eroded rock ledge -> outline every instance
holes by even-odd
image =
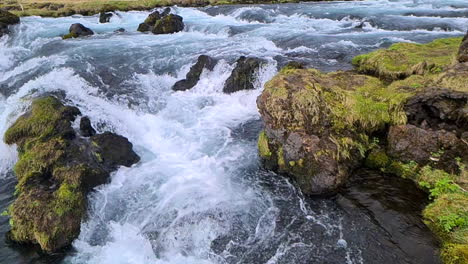
[[[11,230],[8,234],[8,238],[13,241],[24,244],[38,244],[41,249],[49,253],[56,252],[70,245],[80,232],[80,224],[86,213],[86,195],[95,187],[108,181],[111,172],[115,170],[120,166],[131,166],[139,161],[139,157],[132,149],[132,144],[124,137],[108,132],[101,134],[88,133],[86,137],[78,136],[71,124],[80,113],[78,108],[63,105],[57,98],[50,96],[33,100],[30,111],[20,117],[16,121],[5,133],[4,139],[7,144],[17,144],[19,155],[19,159],[14,168],[18,183],[16,187],[17,198],[9,208]],[[90,124],[84,119],[83,128],[87,128],[88,132]]]
[[[378,170],[390,177],[392,175],[410,179],[421,189],[427,192],[432,202],[422,213],[424,222],[439,238],[442,246],[441,257],[444,263],[462,264],[468,262],[468,82],[468,63],[466,59],[468,34],[463,38],[440,39],[427,44],[399,43],[385,49],[358,56],[353,61],[357,71],[324,73],[314,69],[303,69],[285,68],[265,85],[265,89],[256,101],[265,126],[258,139],[259,154],[265,167],[290,177],[306,195],[326,194],[334,192],[345,182],[354,169],[366,167]]]

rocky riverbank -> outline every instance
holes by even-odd
[[[258,140],[259,153],[265,167],[291,177],[304,193],[310,195],[320,195],[334,193],[347,181],[352,171],[363,166],[380,170],[389,175],[395,175],[413,180],[417,186],[428,193],[432,203],[424,209],[423,215],[425,223],[439,238],[442,244],[441,258],[446,263],[468,263],[468,172],[466,168],[468,164],[468,87],[466,83],[468,68],[466,58],[468,35],[464,38],[440,39],[424,45],[404,43],[394,44],[389,48],[356,57],[353,61],[356,71],[324,73],[314,69],[296,69],[292,67],[285,68],[266,85],[257,102],[265,127]]]

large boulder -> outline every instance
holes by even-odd
[[[87,36],[93,35],[94,33],[92,30],[79,23],[74,23],[76,24],[72,24],[69,29],[69,34],[63,36],[63,39],[74,38],[82,37]]]
[[[19,152],[19,159],[14,168],[18,183],[16,187],[17,198],[10,206],[8,210],[10,217],[11,230],[7,235],[11,241],[15,241],[22,244],[38,244],[43,251],[50,253],[54,253],[70,245],[80,232],[80,225],[86,213],[87,195],[93,188],[108,181],[111,172],[119,166],[130,166],[139,161],[139,157],[133,152],[131,143],[124,137],[108,132],[94,136],[89,139],[77,137],[71,123],[81,112],[76,108],[63,105],[57,98],[50,96],[34,100],[30,110],[20,117],[16,121],[5,133],[4,139],[7,144],[16,144]]]
[[[257,75],[260,68],[265,62],[263,60],[256,58],[249,58],[242,56],[236,61],[236,66],[227,80],[223,88],[223,93],[233,93],[242,90],[250,90],[255,88],[254,84],[257,79]]]
[[[109,23],[111,18],[113,15],[113,13],[107,12],[101,12],[99,18],[99,22],[102,23]]]
[[[176,82],[172,88],[175,91],[184,91],[192,88],[197,84],[204,69],[206,69],[212,71],[214,68],[217,62],[218,61],[206,55],[202,55],[200,56],[199,56],[196,63],[192,66],[187,74],[185,79]]]
[[[468,30],[467,32],[463,39],[458,52],[457,60],[462,63],[467,62],[468,62]]]
[[[169,34],[178,32],[183,30],[184,28],[183,18],[180,16],[174,14],[170,14],[170,8],[166,8],[162,13],[155,11],[148,16],[143,23],[140,24],[137,30],[141,32],[151,32],[154,34]]]
[[[9,31],[8,27],[11,25],[17,24],[20,23],[20,18],[17,16],[7,11],[1,10],[0,8],[0,37],[2,37],[4,35],[9,33]]]
[[[351,172],[359,165],[371,143],[368,135],[383,129],[389,124],[402,124],[406,120],[401,103],[407,96],[394,91],[387,91],[382,82],[373,77],[348,72],[322,73],[316,70],[285,69],[266,84],[264,90],[256,101],[266,129],[260,134],[258,144],[260,156],[266,168],[292,177],[303,192],[308,195],[326,194],[334,191],[345,182]]]

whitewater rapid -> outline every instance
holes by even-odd
[[[186,27],[183,32],[170,35],[139,34],[136,29],[150,11],[117,12],[108,24],[98,24],[98,16],[75,16],[60,18],[24,17],[11,36],[0,39],[0,135],[25,111],[33,97],[49,93],[61,92],[68,104],[77,106],[99,132],[112,131],[128,138],[142,159],[140,163],[130,168],[121,168],[113,175],[110,183],[99,187],[89,197],[89,216],[83,223],[80,236],[73,244],[74,248],[61,263],[145,264],[150,263],[323,263],[372,263],[369,248],[383,249],[378,259],[389,261],[396,255],[380,245],[369,245],[368,239],[380,233],[374,227],[366,229],[369,234],[362,234],[367,218],[351,219],[330,199],[315,200],[304,198],[285,178],[260,169],[255,138],[262,127],[255,101],[265,83],[288,61],[297,60],[322,70],[349,69],[352,56],[399,42],[427,42],[435,38],[461,36],[468,28],[468,3],[463,0],[441,1],[401,1],[373,0],[361,2],[308,3],[276,5],[230,6],[198,8],[172,8],[183,17]],[[255,90],[226,95],[220,91],[240,55],[260,57],[269,62],[259,73]],[[191,91],[173,92],[170,86],[184,77],[198,56],[203,54],[221,59],[214,71],[204,71],[199,82]],[[15,176],[10,172],[17,158],[16,148],[0,142],[0,183],[10,186]],[[92,37],[62,41],[61,37],[72,23],[81,23],[98,33]],[[10,264],[22,259],[6,248],[0,244],[0,256],[10,257]],[[0,201],[2,210],[12,199],[12,190],[4,190],[8,195]],[[118,28],[125,28],[125,33],[113,33]]]

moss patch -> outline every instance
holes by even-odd
[[[455,61],[456,55],[458,48],[461,43],[461,38],[450,38],[448,39],[438,39],[426,44],[400,43],[394,44],[387,49],[383,49],[372,52],[368,54],[359,55],[353,59],[352,63],[359,72],[373,75],[386,80],[393,80],[402,79],[414,74],[436,73],[440,72]]]
[[[259,134],[258,143],[258,148],[260,157],[265,158],[270,158],[272,154],[269,147],[268,137],[266,135],[265,131],[263,131]]]

